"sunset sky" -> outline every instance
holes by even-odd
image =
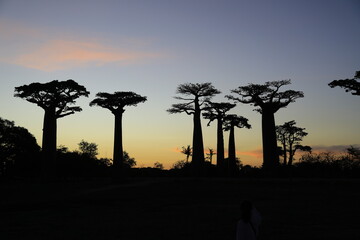
[[[173,99],[178,84],[212,82],[222,93],[215,97],[215,101],[226,101],[225,95],[230,94],[230,90],[249,83],[263,83],[276,80],[291,79],[293,84],[283,89],[303,91],[305,96],[276,113],[276,125],[293,119],[310,134],[302,142],[317,151],[343,151],[351,145],[360,146],[360,97],[351,95],[340,88],[331,88],[326,84],[336,79],[352,78],[360,66],[360,1],[356,0],[200,0],[46,0],[0,0],[0,116],[28,129],[41,145],[43,117],[43,109],[22,99],[13,97],[15,87],[34,82],[44,83],[55,79],[60,80],[74,79],[91,93],[89,98],[81,98],[76,102],[84,111],[58,120],[58,145],[64,145],[75,151],[81,139],[98,144],[100,157],[112,158],[114,117],[108,110],[88,105],[97,92],[132,91],[148,97],[148,101],[125,109],[123,125],[123,138],[124,148],[137,162],[138,167],[152,166],[156,162],[162,162],[167,169],[176,161],[186,159],[180,152],[181,146],[192,145],[192,117],[185,114],[170,114],[165,111],[180,100]],[[261,125],[261,116],[248,105],[239,104],[232,112],[248,118],[253,129],[235,129],[237,154],[244,164],[257,165],[262,164]],[[216,148],[216,123],[207,128],[205,119],[203,123],[204,148]],[[224,135],[227,150],[228,132]]]

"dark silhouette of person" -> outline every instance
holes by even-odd
[[[257,237],[259,232],[259,227],[261,222],[261,218],[260,214],[250,201],[243,201],[241,205],[241,218],[238,222],[237,225],[236,236],[236,240],[256,240]]]

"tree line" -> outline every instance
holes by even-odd
[[[302,137],[306,136],[304,129],[297,128],[293,135],[300,139],[294,140],[286,143],[280,132],[294,130],[295,122],[289,122],[286,126],[276,127],[274,116],[276,112],[298,99],[305,97],[302,91],[289,90],[281,91],[282,87],[291,84],[291,80],[270,81],[262,84],[249,84],[231,90],[231,94],[224,96],[229,102],[213,102],[212,98],[221,92],[210,83],[190,83],[180,84],[175,91],[179,95],[174,98],[182,102],[173,104],[167,111],[172,114],[179,113],[185,113],[193,116],[193,131],[191,168],[192,174],[198,176],[204,173],[205,160],[201,121],[202,117],[209,120],[208,125],[215,120],[217,121],[217,134],[216,165],[219,171],[231,171],[236,168],[236,156],[234,132],[235,128],[252,128],[244,116],[227,113],[239,103],[252,105],[261,115],[263,154],[263,168],[272,171],[280,165],[280,156],[283,155],[284,162],[291,165],[296,150],[312,150],[307,146],[293,145],[296,141],[300,141]],[[41,155],[42,162],[41,166],[43,175],[48,179],[56,175],[56,166],[57,152],[56,148],[57,124],[57,119],[82,111],[81,107],[74,106],[78,97],[88,97],[90,93],[85,87],[70,79],[65,81],[54,80],[47,83],[33,83],[16,87],[14,96],[35,104],[44,109],[43,136],[42,140]],[[147,101],[147,97],[131,92],[118,92],[111,93],[99,92],[94,99],[90,102],[90,106],[99,106],[109,110],[114,115],[115,121],[114,133],[113,172],[114,176],[122,175],[125,165],[122,138],[122,117],[126,106],[135,106],[140,103]],[[335,80],[329,84],[330,87],[341,86],[354,95],[359,95],[359,70],[353,79]],[[223,134],[224,130],[229,132],[229,155],[225,163]],[[282,152],[278,149],[277,141],[282,143]],[[4,125],[10,125],[14,123],[2,121]],[[289,157],[287,160],[287,152]]]

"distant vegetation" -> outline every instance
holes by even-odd
[[[122,137],[122,116],[126,106],[135,106],[139,103],[147,101],[146,97],[130,92],[98,93],[95,99],[90,102],[90,106],[99,106],[110,110],[115,117],[114,155],[112,159],[102,158],[97,158],[98,153],[97,144],[82,140],[79,144],[79,149],[70,152],[66,146],[56,146],[56,133],[57,119],[73,114],[82,110],[79,106],[73,106],[77,98],[90,95],[85,87],[78,84],[73,80],[61,81],[56,80],[46,83],[33,83],[15,88],[15,97],[19,97],[37,105],[44,109],[44,122],[42,147],[38,146],[34,137],[28,130],[22,127],[16,126],[14,122],[0,118],[0,177],[10,176],[40,176],[46,179],[57,177],[112,177],[141,174],[150,175],[201,176],[263,176],[267,175],[276,176],[339,176],[360,177],[360,149],[356,146],[351,146],[346,150],[348,154],[336,155],[330,152],[315,154],[310,146],[300,145],[303,138],[308,135],[304,128],[296,126],[295,120],[286,122],[282,125],[275,125],[274,115],[279,109],[284,108],[297,99],[305,96],[302,92],[293,90],[279,91],[282,87],[291,84],[290,80],[275,81],[262,84],[249,84],[230,91],[234,94],[224,96],[232,102],[212,102],[212,97],[221,93],[210,83],[187,83],[178,85],[176,99],[182,101],[173,105],[167,111],[171,113],[185,113],[193,116],[193,139],[192,146],[182,147],[181,153],[185,154],[185,159],[176,162],[170,170],[164,170],[163,163],[157,162],[146,170],[132,169],[136,164],[136,160],[123,150]],[[262,116],[263,160],[263,167],[259,168],[248,165],[244,166],[236,156],[235,143],[235,128],[251,128],[247,118],[229,112],[237,103],[252,104]],[[202,117],[209,120],[208,125],[216,119],[217,125],[217,149],[210,148],[205,158],[201,121]],[[341,86],[354,95],[359,95],[359,82],[360,74],[358,70],[353,79],[335,80],[329,84],[330,87]],[[224,154],[223,131],[230,131],[229,137],[228,156]],[[294,157],[296,151],[302,151],[304,155],[296,161]],[[216,161],[212,160],[216,155]]]

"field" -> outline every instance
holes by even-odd
[[[239,216],[239,206],[242,200],[247,199],[252,201],[263,217],[259,239],[273,240],[351,239],[356,240],[360,239],[360,180],[332,179],[206,179],[180,178],[148,178],[146,179],[131,179],[124,183],[116,184],[104,181],[80,181],[49,183],[0,183],[1,196],[0,201],[0,236],[0,240],[25,239],[82,239],[86,240],[97,239],[121,239],[125,240],[142,239],[154,240],[169,239],[235,240],[235,226]]]

